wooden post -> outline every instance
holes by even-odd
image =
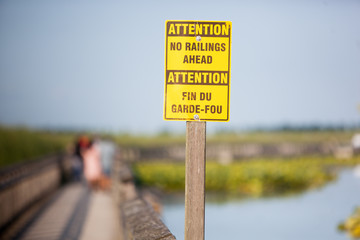
[[[185,191],[185,240],[204,240],[205,220],[205,179],[206,157],[206,122],[187,121],[186,140],[186,168]]]

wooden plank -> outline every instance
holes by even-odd
[[[185,240],[204,240],[205,213],[205,179],[206,157],[206,122],[187,121],[186,140],[186,168],[185,191]]]

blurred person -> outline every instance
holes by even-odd
[[[356,133],[352,138],[351,144],[352,143],[353,154],[356,155],[360,154],[360,134],[358,133]],[[358,178],[360,178],[360,164],[356,165],[356,166],[353,171],[354,171],[354,175]]]
[[[85,149],[81,149],[81,154],[83,158],[84,168],[83,172],[84,172],[85,179],[86,179],[89,185],[92,190],[105,190],[109,189],[110,185],[110,179],[105,176],[102,171],[101,163],[100,158],[100,153],[99,149],[97,145],[94,141],[90,141],[88,145]]]
[[[81,154],[81,149],[83,149],[87,147],[89,143],[89,140],[87,136],[81,136],[76,140],[75,145],[74,152],[72,160],[72,166],[73,178],[75,181],[79,181],[82,179],[83,167],[83,158]]]
[[[356,155],[360,153],[360,133],[355,134],[352,138],[352,146],[354,154]]]
[[[115,147],[113,143],[109,140],[99,140],[98,145],[100,149],[101,162],[104,174],[108,177],[110,177],[111,173],[112,166],[113,164],[113,160],[115,152]]]

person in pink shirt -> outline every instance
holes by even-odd
[[[101,166],[100,153],[99,149],[96,144],[92,141],[90,141],[87,147],[81,151],[84,163],[84,176],[92,190],[104,189],[108,188],[110,183],[110,180],[103,175],[102,167]]]

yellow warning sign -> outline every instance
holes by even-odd
[[[230,99],[230,67],[231,45],[231,22],[227,21],[172,21],[168,20],[166,23],[165,56],[165,83],[164,106],[164,120],[207,121],[229,121]]]

